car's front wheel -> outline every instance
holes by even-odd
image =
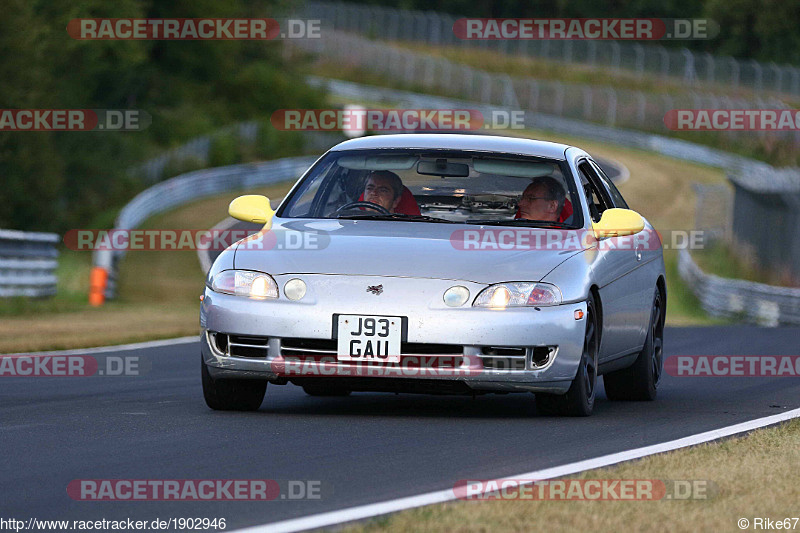
[[[586,325],[582,355],[577,373],[569,389],[566,394],[560,395],[536,393],[536,399],[537,410],[543,414],[569,416],[589,416],[593,411],[597,381],[598,356],[599,348],[599,326],[593,297],[591,293],[587,300]]]
[[[259,380],[231,379],[213,379],[210,375],[206,364],[201,357],[203,394],[207,405],[212,409],[219,410],[252,411],[257,410],[263,401],[268,382]]]
[[[632,366],[621,370],[605,374],[603,378],[606,395],[610,400],[647,401],[655,400],[657,393],[657,389],[663,369],[663,338],[665,305],[660,290],[656,289],[653,301],[648,332],[645,345]]]

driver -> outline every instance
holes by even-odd
[[[363,197],[364,201],[371,202],[380,205],[393,214],[400,202],[403,191],[403,185],[402,181],[398,175],[390,171],[384,170],[371,171],[366,181]]]
[[[519,206],[520,218],[529,220],[546,221],[558,221],[565,203],[566,193],[558,180],[549,176],[541,176],[533,179],[523,192],[518,204]]]

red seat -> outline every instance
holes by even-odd
[[[557,222],[563,222],[567,220],[573,213],[573,208],[571,203],[569,199],[565,197],[565,201],[560,215]],[[517,219],[521,218],[521,214],[519,208],[518,209],[514,218]]]
[[[413,195],[409,189],[404,186],[400,201],[395,209],[395,213],[409,215],[421,215],[421,212],[417,203]],[[358,201],[363,201],[364,197],[363,193],[359,196]]]

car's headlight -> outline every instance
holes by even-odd
[[[265,273],[255,271],[237,270],[227,270],[219,273],[215,276],[212,282],[212,289],[216,292],[261,299],[272,298],[278,298],[278,286],[274,279],[269,275]]]
[[[559,305],[562,300],[561,292],[555,285],[544,283],[522,282],[512,282],[492,285],[480,292],[472,306],[500,309],[508,307],[541,306],[548,306]]]

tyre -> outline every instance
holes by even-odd
[[[201,356],[203,394],[207,405],[212,409],[217,410],[254,411],[258,409],[263,401],[267,386],[267,381],[238,379],[214,379],[210,376],[207,366]]]
[[[663,336],[665,312],[665,305],[660,291],[656,289],[654,297],[647,337],[643,348],[633,365],[627,368],[612,372],[603,376],[604,386],[607,396],[610,400],[625,401],[650,401],[655,400],[657,393],[657,388],[663,372]]]
[[[536,398],[537,409],[540,413],[548,415],[573,416],[589,416],[593,411],[597,381],[598,356],[599,348],[599,324],[593,297],[591,293],[587,301],[586,326],[582,356],[579,367],[569,389],[566,394],[561,395],[537,393]]]

